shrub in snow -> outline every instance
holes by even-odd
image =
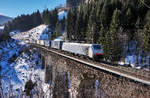
[[[30,80],[26,82],[25,87],[25,91],[27,96],[30,96],[31,94],[31,92],[34,87],[34,82],[33,84],[32,80]]]

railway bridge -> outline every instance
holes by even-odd
[[[94,60],[87,59],[83,57],[76,56],[72,54],[64,52],[64,51],[52,49],[48,47],[40,46],[41,45],[32,44],[31,47],[32,49],[36,48],[39,54],[41,55],[42,63],[45,68],[45,82],[50,83],[52,91],[53,98],[150,98],[150,73],[142,70],[138,70],[130,68],[119,66],[111,66],[107,64],[102,63],[93,61]]]

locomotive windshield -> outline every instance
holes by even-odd
[[[101,49],[101,45],[93,45],[93,48],[97,50],[100,49]]]

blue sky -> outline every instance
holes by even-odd
[[[41,11],[43,11],[45,8],[52,9],[61,4],[65,5],[66,1],[67,0],[1,0],[0,3],[0,14],[12,17],[15,17],[22,14],[31,14],[33,12],[37,11],[39,9]]]

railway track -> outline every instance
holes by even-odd
[[[50,48],[39,45],[31,44],[35,47],[43,49],[49,52],[51,52],[64,57],[75,61],[86,65],[100,70],[104,70],[104,71],[108,72],[124,77],[138,82],[141,83],[148,85],[150,85],[150,72],[148,72],[141,70],[137,70],[132,68],[128,68],[115,66],[111,66],[107,64],[103,63],[101,63],[90,60],[78,58],[76,56],[70,55],[69,55],[58,50],[50,49]]]

